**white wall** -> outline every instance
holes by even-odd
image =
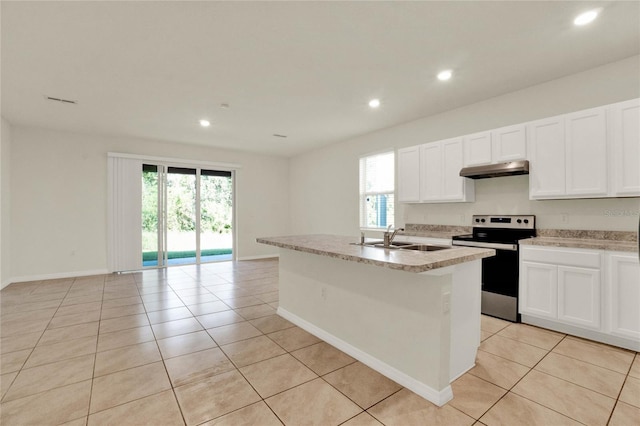
[[[275,253],[271,247],[255,243],[255,237],[286,234],[288,230],[288,160],[283,158],[229,151],[175,143],[167,143],[127,137],[110,137],[48,130],[14,125],[12,129],[11,178],[12,278],[17,281],[42,277],[73,275],[106,271],[107,152],[118,152],[144,155],[240,164],[236,182],[237,229],[238,233],[236,252],[239,258],[258,257]]]
[[[290,160],[290,194],[292,225],[292,233],[334,233],[346,235],[357,235],[359,231],[358,217],[358,156],[388,148],[400,148],[467,134],[634,98],[640,97],[640,57],[636,56],[627,59],[443,113],[372,133],[297,156]],[[406,205],[396,204],[396,225],[415,223],[470,225],[471,214],[536,214],[539,228],[598,229],[636,231],[638,216],[623,212],[639,211],[640,202],[639,198],[623,199],[533,201],[528,200],[528,176],[491,179],[476,181],[476,203],[459,203]],[[623,216],[612,216],[609,212],[622,212]]]
[[[2,288],[10,283],[11,272],[10,265],[11,230],[10,221],[10,175],[11,165],[10,161],[11,151],[11,125],[3,118],[1,118],[0,131],[1,129],[0,142],[0,288]]]

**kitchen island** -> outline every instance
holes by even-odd
[[[331,235],[305,235],[280,237],[260,238],[256,242],[280,247],[279,305],[278,314],[437,405],[443,405],[453,397],[450,382],[474,366],[480,339],[481,258],[495,255],[495,250],[464,247],[455,247],[434,251],[393,250],[355,244],[357,238]]]

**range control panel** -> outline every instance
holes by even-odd
[[[492,228],[513,229],[535,229],[535,215],[507,215],[503,216],[487,215],[472,215],[472,227]]]

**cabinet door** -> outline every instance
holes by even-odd
[[[610,113],[612,128],[612,160],[613,196],[640,196],[640,99],[633,100],[613,105]]]
[[[442,162],[441,145],[438,141],[420,146],[420,197],[422,201],[436,200],[440,200],[442,196]]]
[[[566,115],[566,187],[567,195],[594,196],[606,196],[608,191],[607,178],[607,140],[606,117],[604,108],[596,108]]]
[[[497,129],[492,132],[493,155],[492,158],[493,162],[505,162],[526,159],[526,133],[524,125],[516,125]]]
[[[398,169],[398,202],[418,202],[420,197],[420,146],[407,148],[398,150],[397,171]]]
[[[559,116],[530,123],[527,130],[530,137],[529,142],[530,180],[530,199],[556,198],[565,195],[565,156],[564,123],[563,117]]]
[[[621,254],[611,254],[609,256],[608,268],[609,304],[608,308],[612,334],[627,338],[640,339],[640,265],[637,253]]]
[[[461,138],[446,140],[441,142],[442,158],[442,199],[449,200],[463,200],[465,197],[464,184],[465,178],[459,176],[460,171],[463,166],[463,146]]]
[[[484,132],[480,133],[464,136],[464,151],[465,149],[464,162],[464,166],[473,166],[491,164],[492,160],[492,153],[491,132]]]
[[[523,261],[520,265],[519,302],[519,313],[552,319],[557,319],[557,286],[558,268],[554,265]]]
[[[558,266],[558,319],[563,322],[582,327],[600,330],[600,313],[601,309],[600,284],[600,270],[595,269],[564,266]]]

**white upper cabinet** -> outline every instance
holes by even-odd
[[[492,147],[491,132],[487,131],[470,135],[464,136],[464,166],[476,166],[490,164],[492,163]]]
[[[446,202],[461,202],[474,201],[474,181],[460,177],[459,173],[463,165],[463,145],[462,138],[455,138],[411,147],[398,150],[398,181],[397,185],[398,191],[398,201],[410,203],[415,202],[433,203]]]
[[[446,200],[464,200],[471,201],[473,197],[472,191],[468,190],[469,185],[468,179],[460,177],[459,173],[463,166],[463,145],[461,137],[453,139],[447,140],[441,142],[442,166],[442,198]]]
[[[464,136],[464,166],[476,166],[527,159],[526,142],[526,127],[523,123],[518,125],[508,126],[490,131]]]
[[[530,189],[530,199],[560,197],[565,195],[565,166],[564,121],[562,117],[556,117],[533,122],[528,125],[530,173],[529,179]]]
[[[420,198],[420,150],[418,146],[398,150],[397,166],[398,180],[398,202],[419,202]]]
[[[567,114],[533,122],[527,125],[530,168],[530,199],[594,198],[640,196],[640,99],[633,100]]]
[[[611,124],[611,172],[611,192],[613,196],[640,196],[640,99],[633,100],[612,105],[608,112],[608,117]]]
[[[607,131],[605,109],[601,107],[565,115],[566,167],[566,194],[571,196],[590,197],[602,197],[607,195],[608,188],[607,171]]]
[[[624,197],[640,196],[640,98],[623,102],[473,134],[451,139],[398,150],[398,200],[402,202],[431,202],[474,201],[474,180],[459,177],[460,168],[529,159],[529,199],[539,200],[550,199]]]
[[[423,201],[437,201],[442,199],[442,184],[443,180],[442,171],[442,151],[440,142],[435,142],[420,146],[420,199]]]
[[[421,200],[425,202],[458,202],[475,201],[473,181],[460,177],[459,173],[463,165],[463,142],[461,137],[430,143],[421,146],[420,156],[421,160],[421,176],[420,180]]]
[[[522,124],[497,129],[492,131],[492,147],[493,149],[492,162],[505,162],[523,160],[527,159],[526,140],[526,126]]]

